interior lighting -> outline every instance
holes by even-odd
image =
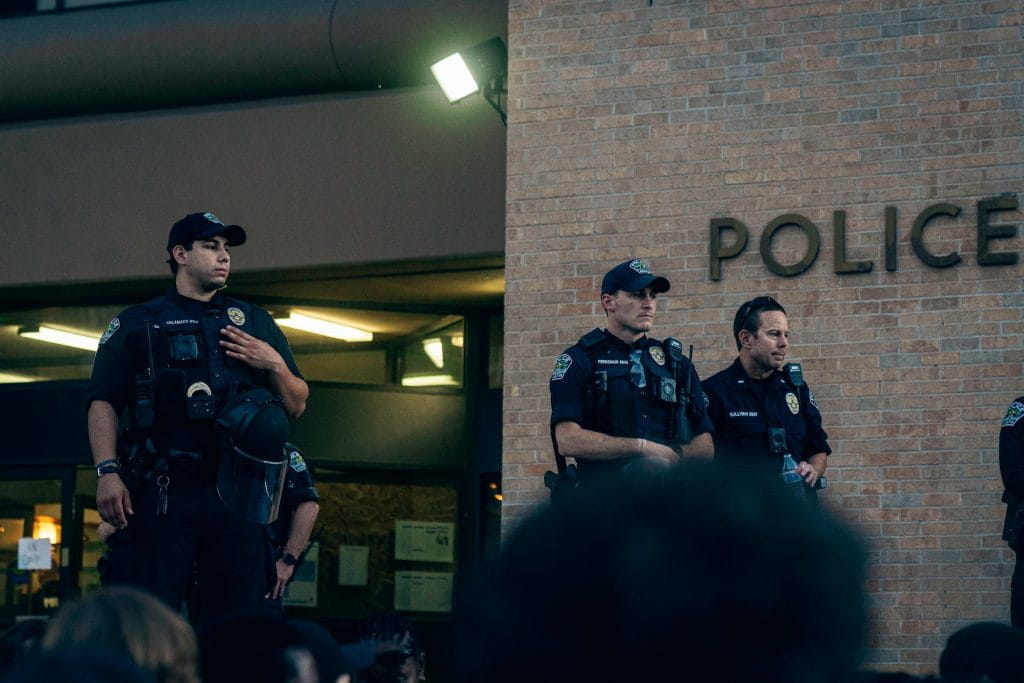
[[[422,343],[425,353],[438,370],[444,366],[443,347],[441,338],[424,339]]]
[[[14,373],[0,372],[0,384],[21,383],[26,383],[38,381],[39,378]]]
[[[33,539],[40,539],[45,538],[49,540],[51,544],[59,544],[61,537],[61,526],[55,517],[48,515],[35,515],[33,522]]]
[[[416,376],[407,376],[402,378],[401,384],[404,386],[410,386],[414,387],[421,386],[458,386],[458,383],[452,375],[418,375]]]
[[[298,313],[293,311],[287,318],[275,318],[275,322],[282,326],[349,342],[368,342],[373,340],[373,333],[366,330]]]
[[[18,335],[24,337],[36,340],[80,349],[94,352],[98,349],[99,341],[99,335],[92,335],[64,330],[41,324],[37,327],[24,327],[18,330]]]

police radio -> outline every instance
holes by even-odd
[[[151,335],[151,323],[146,320],[145,325],[146,333],[148,366],[141,372],[136,374],[135,387],[136,398],[134,412],[134,427],[139,430],[148,430],[152,428],[154,421],[153,390],[154,380],[154,365]]]

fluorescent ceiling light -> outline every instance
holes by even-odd
[[[479,87],[460,53],[455,53],[431,66],[431,70],[449,102],[456,102],[478,91]]]
[[[57,329],[46,325],[39,325],[38,328],[21,328],[18,332],[19,336],[94,352],[98,349],[99,341],[99,335],[94,336]]]
[[[444,363],[442,339],[438,338],[429,338],[422,341],[423,348],[425,353],[434,365],[439,369],[443,367]]]
[[[403,377],[401,383],[404,386],[458,386],[458,383],[452,375],[420,375],[416,376],[411,376]]]
[[[287,318],[275,318],[275,322],[282,326],[324,336],[351,342],[367,342],[373,340],[373,333],[369,331],[298,313],[293,311]]]
[[[0,372],[0,384],[13,383],[25,383],[38,381],[39,378],[14,373]]]

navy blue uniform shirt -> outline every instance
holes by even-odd
[[[781,467],[781,454],[774,455],[768,450],[768,430],[780,426],[785,429],[787,450],[798,463],[819,452],[831,453],[826,434],[821,425],[821,415],[807,384],[797,387],[784,372],[775,371],[765,380],[755,380],[749,377],[737,358],[731,366],[704,381],[704,389],[709,400],[708,411],[715,430],[716,458],[727,458],[731,463],[778,472]]]
[[[298,451],[292,450],[289,454],[289,465],[286,475],[285,485],[282,494],[279,517],[269,528],[272,542],[276,548],[282,546],[287,542],[294,513],[300,504],[307,501],[319,502],[320,498],[314,484],[313,478],[303,457]]]
[[[1016,399],[1009,407],[1003,419],[999,439],[999,461],[1001,475],[1005,488],[1019,498],[1024,500],[1024,395]]]
[[[112,320],[100,340],[87,393],[87,401],[102,400],[110,403],[119,414],[124,407],[135,408],[137,375],[148,367],[152,355],[155,374],[152,384],[154,419],[152,432],[158,447],[197,451],[208,450],[213,432],[213,420],[190,420],[185,412],[189,391],[199,383],[205,384],[216,398],[218,410],[230,396],[230,392],[270,386],[266,374],[228,356],[219,344],[222,328],[231,325],[268,343],[278,351],[293,375],[302,378],[285,336],[265,310],[218,293],[208,302],[191,299],[172,290],[166,294],[125,310]],[[193,353],[195,358],[179,359]]]
[[[602,338],[587,351],[579,342],[558,357],[549,385],[552,405],[551,425],[570,420],[586,429],[620,437],[642,438],[669,445],[673,444],[672,418],[681,407],[659,399],[660,382],[673,378],[665,342],[645,336],[632,346],[604,330]],[[706,401],[702,392],[700,379],[691,363],[684,356],[681,360],[677,381],[677,394],[685,393],[688,376],[691,392],[702,407]],[[631,378],[631,352],[640,350],[639,360],[644,370],[647,385],[640,389]],[[700,410],[700,418],[689,419],[694,436],[712,431],[713,427],[705,411]],[[606,395],[598,400],[592,387],[596,373],[606,373]],[[583,457],[579,463],[582,471],[596,466],[612,468],[613,464],[630,458],[607,461],[587,461]]]

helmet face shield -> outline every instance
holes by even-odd
[[[238,395],[226,405],[217,417],[221,440],[216,488],[219,496],[226,506],[244,519],[260,524],[272,523],[277,517],[289,459],[285,449],[288,432],[288,418],[281,400],[265,389],[256,389]]]
[[[279,461],[265,460],[253,456],[234,446],[230,451],[221,451],[216,487],[218,495],[227,507],[246,520],[259,524],[270,524],[277,519],[288,466],[288,460],[282,448]]]

